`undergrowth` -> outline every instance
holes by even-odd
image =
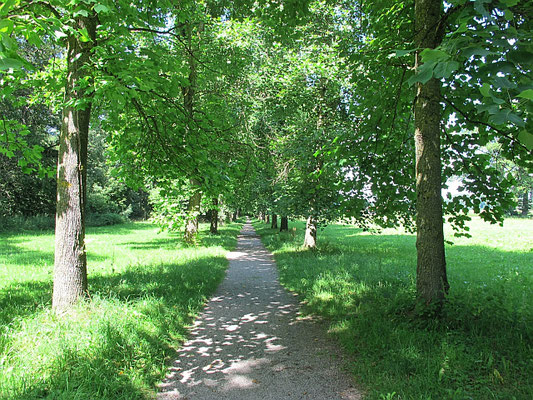
[[[50,311],[53,261],[53,233],[33,232],[0,235],[0,399],[120,399],[127,400],[153,398],[153,386],[164,377],[167,359],[174,355],[176,346],[184,340],[187,327],[223,278],[227,264],[225,254],[235,246],[240,224],[222,226],[220,235],[212,236],[202,233],[197,247],[183,246],[181,236],[158,232],[158,228],[146,223],[136,223],[88,230],[87,238],[90,299],[82,303],[66,314],[57,317]]]
[[[489,226],[478,220],[471,222],[472,239],[453,239],[456,244],[447,246],[447,263],[451,290],[441,316],[437,319],[419,315],[415,308],[415,281],[416,261],[415,236],[389,229],[376,236],[349,226],[334,225],[318,232],[318,249],[302,250],[304,223],[295,222],[296,234],[279,233],[258,222],[255,226],[267,247],[274,252],[282,285],[299,294],[306,313],[320,314],[329,321],[330,331],[354,359],[350,366],[367,399],[533,399],[533,248],[531,242],[533,235],[533,221],[516,219],[505,221],[505,228]]]

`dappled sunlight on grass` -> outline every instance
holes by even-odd
[[[477,219],[470,223],[473,239],[453,238],[447,228],[447,235],[455,244],[446,246],[448,273],[451,290],[441,318],[431,321],[418,315],[415,308],[416,236],[389,228],[376,235],[354,227],[334,225],[318,232],[318,248],[313,250],[302,249],[304,222],[291,222],[291,227],[297,227],[296,234],[282,235],[260,223],[254,224],[265,245],[274,252],[282,284],[299,295],[306,312],[318,314],[330,319],[330,332],[338,337],[345,349],[357,356],[353,368],[358,381],[365,385],[370,399],[379,399],[395,391],[396,398],[423,399],[507,398],[528,399],[533,397],[533,253],[532,249],[533,221],[520,219],[506,221],[504,228],[489,225]]]
[[[198,246],[184,246],[178,234],[158,233],[158,227],[144,223],[112,227],[91,228],[87,236],[90,300],[81,304],[66,315],[57,318],[50,311],[53,259],[42,257],[35,252],[53,251],[53,234],[34,236],[31,232],[12,237],[3,233],[0,248],[0,270],[5,278],[0,285],[0,399],[72,398],[81,399],[113,398],[126,400],[149,398],[153,386],[164,374],[167,357],[174,352],[175,343],[184,339],[186,329],[223,277],[227,264],[225,253],[235,246],[239,225],[229,225],[221,228],[221,234],[213,237],[202,232]],[[20,254],[25,254],[28,263],[18,264]]]

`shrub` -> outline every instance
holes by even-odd
[[[101,214],[90,214],[87,216],[86,225],[95,227],[96,226],[107,226],[120,224],[128,222],[128,218],[126,216],[116,213],[105,213]]]
[[[5,231],[38,231],[53,230],[55,226],[55,220],[54,216],[44,215],[38,215],[36,216],[27,217],[23,216],[18,216],[0,217],[0,232]]]

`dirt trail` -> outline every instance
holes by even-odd
[[[226,278],[219,287],[192,329],[190,338],[179,351],[177,359],[173,362],[168,376],[159,388],[158,400],[186,399],[191,400],[247,399],[251,400],[268,399],[276,400],[287,399],[354,400],[362,398],[353,386],[351,376],[340,369],[343,363],[335,346],[324,334],[323,329],[314,321],[299,317],[297,299],[280,286],[276,269],[271,254],[265,249],[249,222],[240,233],[236,250],[228,256],[230,263]]]

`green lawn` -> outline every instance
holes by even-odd
[[[441,319],[435,321],[422,318],[414,311],[416,261],[415,236],[398,230],[386,230],[379,234],[371,234],[350,226],[334,225],[318,231],[318,250],[302,250],[304,226],[302,222],[290,223],[297,231],[281,234],[258,222],[255,226],[268,248],[274,252],[283,286],[299,294],[307,312],[321,315],[329,320],[330,331],[354,359],[349,366],[369,399],[533,399],[533,220],[517,219],[506,220],[503,228],[490,225],[476,219],[470,223],[472,238],[453,238],[450,229],[446,230],[447,238],[455,243],[447,246],[447,262],[451,291]]]
[[[145,222],[108,227],[89,228],[87,238],[90,300],[62,317],[55,317],[50,310],[52,281],[54,239],[52,232],[0,233],[0,399],[143,399],[152,397],[154,384],[163,377],[166,362],[177,344],[184,339],[185,329],[224,276],[227,265],[225,254],[235,246],[240,224],[222,226],[220,235],[201,234],[199,247],[187,247],[182,243],[180,234],[158,233],[158,228]],[[200,226],[205,233],[208,226]]]

